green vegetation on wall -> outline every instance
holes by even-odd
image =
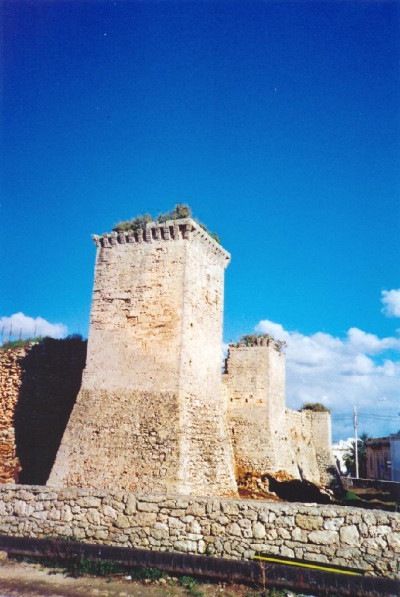
[[[19,339],[20,340],[9,340],[0,345],[0,349],[5,350],[23,347],[26,347],[44,342],[45,341],[52,341],[52,339],[48,337],[39,336],[39,337]],[[71,334],[64,338],[63,341],[81,342],[84,340],[80,334]]]
[[[232,344],[237,347],[245,345],[246,346],[257,346],[268,345],[272,344],[280,353],[288,344],[284,341],[280,340],[276,340],[268,334],[264,334],[252,334],[242,335],[239,340],[239,342]]]
[[[28,338],[17,340],[12,341],[10,340],[6,341],[3,345],[0,346],[0,349],[6,350],[11,349],[29,346],[40,342],[45,338],[41,337],[37,337],[35,338]]]
[[[326,412],[330,413],[331,411],[326,406],[321,403],[305,403],[300,410],[302,411],[307,410],[315,412]]]
[[[192,217],[197,223],[197,224],[219,244],[221,242],[217,233],[209,231],[205,225],[192,216],[192,210],[187,204],[177,204],[172,211],[161,213],[155,218],[148,214],[140,214],[131,220],[121,221],[113,227],[113,231],[117,232],[122,231],[131,231],[135,233],[141,230],[145,230],[147,223],[154,222],[162,223],[173,220],[177,220]]]

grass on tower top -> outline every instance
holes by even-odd
[[[202,223],[198,219],[193,217],[191,208],[186,204],[177,204],[173,210],[163,213],[161,213],[155,218],[151,215],[147,213],[138,215],[130,220],[122,221],[118,222],[112,229],[116,232],[123,231],[136,233],[140,230],[145,230],[147,223],[154,222],[163,223],[172,220],[177,220],[187,218],[193,218],[201,228],[215,240],[218,244],[222,244],[217,233],[211,231]]]

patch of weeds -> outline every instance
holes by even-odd
[[[184,587],[188,589],[193,589],[197,583],[196,579],[190,576],[182,576],[179,580],[179,584]]]
[[[9,558],[17,562],[24,563],[33,564],[37,564],[39,560],[26,556],[15,555]]]
[[[155,582],[159,580],[168,576],[167,573],[155,568],[148,568],[142,566],[134,568],[130,571],[130,575],[133,580],[143,581],[144,580],[149,580]]]
[[[279,590],[274,587],[273,587],[271,591],[267,593],[268,596],[273,597],[287,597],[288,592],[292,594],[295,594],[291,592],[293,591],[289,591],[285,589],[281,590]]]
[[[118,573],[123,572],[124,568],[114,562],[108,561],[95,561],[87,560],[82,558],[82,559],[75,561],[67,562],[67,571],[71,573],[75,577],[84,575],[97,576],[107,576]]]
[[[191,587],[193,588],[189,588],[187,592],[191,597],[204,597],[204,591],[196,589],[195,587]]]

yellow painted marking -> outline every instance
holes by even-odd
[[[254,559],[256,559],[290,565],[301,567],[314,569],[343,574],[359,576],[362,576],[362,573],[342,570],[339,570],[335,568],[331,568],[318,565],[307,564],[303,563],[290,561],[274,558],[258,556],[254,556]]]

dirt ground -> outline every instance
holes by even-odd
[[[178,579],[173,577],[167,577],[155,582],[130,580],[123,575],[106,578],[85,576],[74,578],[54,569],[45,568],[38,564],[16,562],[12,560],[8,560],[0,565],[0,597],[118,597],[262,597],[262,592],[249,586],[221,583],[197,583],[189,588],[180,585]],[[290,597],[297,597],[290,590],[263,593],[263,596]]]

